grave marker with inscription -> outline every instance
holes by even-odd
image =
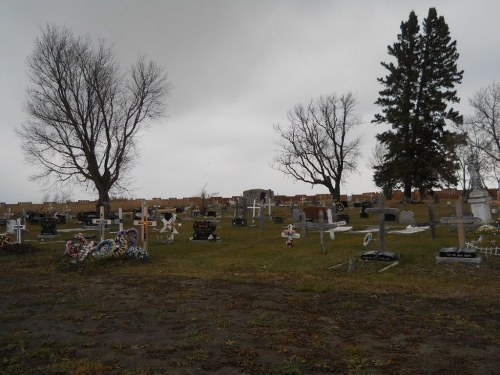
[[[393,252],[389,252],[385,250],[385,225],[386,215],[390,214],[394,215],[400,210],[397,208],[392,208],[384,206],[385,198],[384,194],[380,193],[378,200],[378,207],[364,209],[369,213],[379,213],[379,250],[366,252],[362,254],[361,258],[367,260],[381,260],[388,261],[397,260],[399,257],[397,253]]]
[[[447,224],[457,224],[458,242],[458,247],[454,247],[442,248],[436,258],[436,263],[468,263],[481,264],[481,257],[477,257],[475,249],[465,247],[465,232],[464,225],[478,220],[477,218],[471,217],[463,217],[463,205],[461,197],[457,200],[456,207],[456,217],[445,217],[441,218],[441,222]]]

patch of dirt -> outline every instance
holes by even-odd
[[[371,295],[342,292],[298,292],[278,283],[234,283],[172,277],[152,278],[114,275],[109,272],[60,272],[51,274],[16,277],[5,274],[0,277],[1,298],[0,305],[0,374],[71,373],[96,374],[405,374],[498,374],[500,369],[499,304],[459,298],[428,299],[408,294],[385,294],[375,291]]]

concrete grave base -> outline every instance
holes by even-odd
[[[477,265],[481,264],[482,257],[468,258],[462,258],[444,257],[436,256],[436,264],[447,264],[460,263],[477,264]]]
[[[442,248],[440,252],[436,257],[436,264],[449,264],[458,263],[475,264],[480,265],[482,260],[481,257],[474,256],[470,256],[468,252],[459,251],[458,248],[452,248]],[[445,254],[445,252],[449,256],[440,256],[440,254]],[[453,252],[457,254],[453,257]]]
[[[61,237],[60,233],[55,235],[37,235],[37,239],[42,240],[50,240]]]

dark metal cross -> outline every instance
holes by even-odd
[[[368,208],[364,211],[371,213],[379,213],[379,222],[380,220],[379,227],[379,248],[380,252],[385,252],[385,214],[395,214],[400,210],[397,208],[392,208],[384,206],[385,198],[384,194],[382,192],[378,198],[378,207]]]

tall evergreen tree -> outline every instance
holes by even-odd
[[[462,117],[452,108],[448,109],[448,103],[455,103],[459,100],[453,87],[461,82],[463,71],[458,71],[456,62],[459,56],[456,47],[456,42],[451,40],[449,29],[443,17],[438,17],[435,8],[430,8],[421,33],[417,17],[414,12],[410,13],[408,21],[402,23],[398,41],[388,48],[388,54],[396,59],[395,63],[381,63],[389,72],[387,76],[377,80],[386,87],[379,93],[379,99],[374,103],[382,107],[382,113],[376,114],[373,123],[389,123],[393,129],[378,134],[377,139],[386,146],[387,150],[383,164],[376,165],[374,179],[378,187],[403,187],[405,198],[410,199],[413,186],[419,188],[421,192],[434,187],[440,187],[441,183],[455,184],[457,163],[455,147],[462,140],[457,134],[446,130],[446,122],[451,121],[457,124],[462,122]]]

